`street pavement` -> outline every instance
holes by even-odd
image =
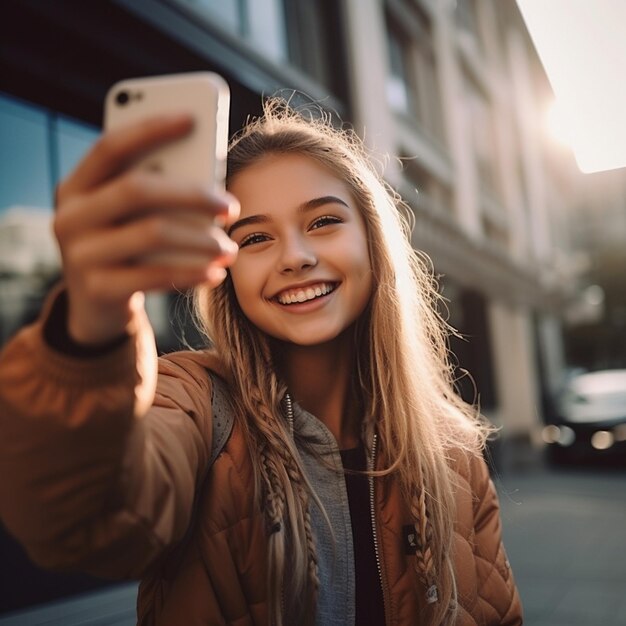
[[[525,626],[626,626],[626,472],[625,468],[562,467],[555,469],[547,467],[538,456],[535,463],[528,464],[522,469],[506,469],[493,476],[500,498],[504,540],[525,609]]]

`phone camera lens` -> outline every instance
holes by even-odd
[[[118,105],[123,106],[127,104],[129,102],[130,98],[129,93],[125,91],[121,91],[116,94],[116,95],[115,99]]]

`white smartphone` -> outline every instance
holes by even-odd
[[[187,112],[194,116],[194,127],[188,135],[153,151],[137,162],[136,166],[145,169],[223,189],[225,175],[228,138],[228,119],[230,99],[229,89],[225,80],[217,74],[209,72],[188,73],[130,79],[124,80],[113,85],[108,92],[105,101],[104,128],[110,130],[159,114]]]

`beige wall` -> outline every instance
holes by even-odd
[[[538,330],[554,339],[545,343],[540,356],[551,381],[560,377],[563,362],[558,313],[554,315],[554,291],[564,287],[552,259],[563,258],[564,252],[555,253],[551,231],[552,218],[546,189],[558,190],[560,186],[546,183],[549,170],[544,166],[540,132],[542,103],[537,100],[536,85],[545,86],[545,77],[535,75],[539,67],[512,0],[483,0],[477,4],[477,30],[482,42],[472,41],[470,32],[460,32],[454,13],[455,2],[426,0],[404,1],[404,9],[410,10],[414,1],[430,25],[447,146],[434,146],[411,121],[390,110],[385,92],[389,68],[384,0],[345,0],[345,11],[355,127],[370,147],[393,156],[402,151],[414,155],[421,165],[443,184],[450,186],[453,205],[445,214],[432,214],[415,202],[414,187],[393,158],[387,161],[386,177],[393,186],[404,191],[418,218],[413,244],[430,252],[436,268],[466,287],[482,292],[488,298],[488,326],[494,354],[495,382],[499,404],[493,418],[504,426],[503,435],[535,434],[539,426],[541,408],[532,316],[551,315],[551,322]],[[487,206],[479,180],[473,136],[473,119],[466,91],[467,77],[476,84],[493,114],[494,152],[499,199]],[[484,230],[483,210],[500,211],[495,217],[506,233],[506,243],[498,249]]]
[[[539,391],[537,387],[533,333],[529,311],[521,308],[513,308],[492,299],[489,306],[489,319],[495,366],[497,372],[496,381],[496,390],[499,400],[499,408],[492,417],[496,423],[503,426],[503,435],[508,437],[529,434],[535,439],[539,422],[538,417],[541,411]]]

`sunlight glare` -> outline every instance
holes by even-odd
[[[617,168],[626,166],[626,126],[624,119],[626,106],[626,2],[621,0],[516,0],[555,94],[568,137],[580,169],[586,173]]]

